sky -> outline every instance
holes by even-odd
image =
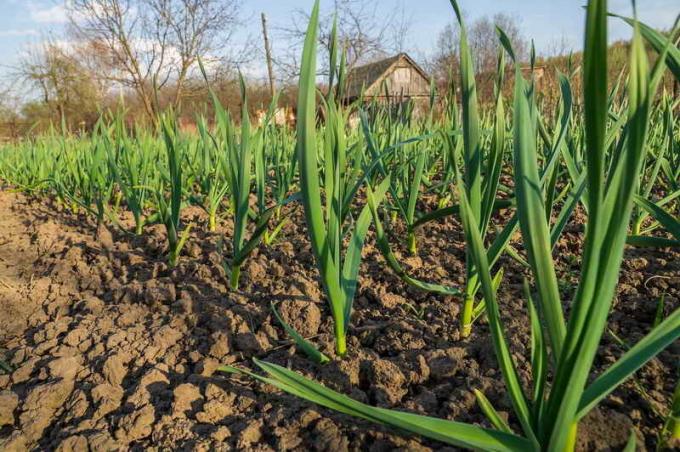
[[[469,22],[486,15],[491,16],[500,12],[512,15],[519,20],[523,36],[534,39],[538,54],[547,53],[558,41],[565,40],[573,50],[581,49],[584,24],[583,0],[458,0]],[[46,36],[52,35],[57,38],[62,34],[67,21],[64,5],[66,0],[0,0],[0,79],[11,73],[25,49],[40,42]],[[453,18],[453,12],[448,0],[364,0],[371,3],[378,2],[380,8],[386,9],[403,6],[411,23],[408,39],[408,49],[417,60],[429,54],[435,46],[438,34]],[[241,43],[255,38],[261,47],[259,13],[266,12],[275,55],[286,43],[277,38],[276,28],[284,27],[296,10],[310,11],[314,0],[243,0],[243,16],[246,24],[235,36]],[[656,28],[669,29],[680,10],[679,0],[637,0],[640,20]],[[619,20],[610,19],[610,40],[629,38],[632,30]],[[609,0],[609,10],[620,14],[631,15],[630,0]],[[322,7],[332,7],[333,0],[321,0]],[[264,61],[259,70],[264,70]]]

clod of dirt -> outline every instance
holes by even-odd
[[[25,435],[19,430],[15,430],[9,437],[2,440],[0,440],[0,449],[7,452],[22,452],[28,450],[27,443],[28,441]]]
[[[321,323],[321,313],[317,305],[311,302],[297,300],[280,304],[278,310],[283,319],[287,323],[303,337],[309,337],[317,334]]]
[[[232,405],[217,400],[213,400],[204,404],[202,411],[196,414],[196,418],[199,422],[206,423],[218,424],[226,417],[234,413],[234,409]]]
[[[119,422],[115,435],[116,439],[125,443],[129,443],[141,439],[150,435],[152,431],[152,427],[155,416],[155,411],[153,405],[147,404],[137,410],[122,417]]]
[[[334,383],[334,389],[344,392],[350,392],[360,384],[360,360],[356,359],[346,359],[342,360],[334,360],[320,368],[320,378]]]
[[[72,392],[74,385],[73,379],[64,379],[57,381],[50,382],[37,386],[33,387],[23,402],[23,411],[20,417],[21,430],[29,442],[35,441],[41,438],[43,432],[52,422],[58,412],[62,409],[64,404]]]
[[[389,309],[393,309],[397,307],[406,303],[406,299],[398,294],[389,293],[385,293],[378,297],[377,297],[380,304],[384,307]]]
[[[214,440],[218,442],[222,442],[226,439],[230,437],[232,434],[230,430],[227,426],[219,426],[212,434],[211,436]]]
[[[104,301],[94,296],[89,296],[82,301],[82,307],[83,311],[91,314],[96,315],[101,313],[105,307]]]
[[[80,435],[73,435],[68,437],[61,442],[56,450],[58,452],[70,452],[83,451],[88,450],[88,441],[86,436]]]
[[[466,353],[463,348],[454,347],[446,350],[438,350],[430,354],[430,356],[427,364],[430,369],[430,377],[436,380],[441,380],[454,377],[464,363],[464,360]]]
[[[114,244],[112,235],[109,229],[103,224],[99,224],[96,231],[96,238],[99,243],[103,249],[107,250],[111,250],[114,248]]]
[[[225,358],[231,351],[231,341],[229,335],[223,332],[219,331],[214,333],[210,336],[212,343],[209,351],[209,355],[219,360]]]
[[[119,408],[124,394],[122,387],[112,385],[108,383],[103,383],[94,387],[91,392],[91,396],[95,404],[96,409],[92,417],[95,420],[100,419]]]
[[[221,365],[220,361],[210,358],[206,358],[197,365],[197,370],[201,376],[205,377],[209,377],[213,375]]]
[[[238,349],[249,355],[258,354],[262,353],[272,347],[268,339],[265,335],[258,333],[259,334],[247,333],[242,333],[235,336],[235,344]]]
[[[152,395],[159,393],[165,390],[170,383],[165,373],[158,368],[152,368],[141,377],[135,391],[125,401],[136,407],[141,407],[151,401]]]
[[[255,259],[251,259],[247,261],[245,274],[248,276],[249,281],[257,281],[261,279],[266,275],[267,271],[266,267],[262,265]]]
[[[333,421],[327,418],[321,418],[315,425],[312,434],[314,441],[315,450],[320,451],[332,451],[341,452],[348,451],[349,443],[347,437],[343,435]]]
[[[116,442],[112,437],[108,430],[99,430],[95,431],[87,437],[89,446],[89,450],[96,451],[109,451],[121,449]]]
[[[150,306],[156,306],[164,304],[171,304],[175,302],[176,298],[176,289],[174,284],[170,278],[150,279],[145,285],[144,290],[144,301]]]
[[[633,424],[630,418],[623,414],[615,411],[607,410],[596,408],[589,413],[579,424],[578,429],[578,436],[576,446],[577,451],[613,451],[622,450],[627,442]]]
[[[63,343],[66,345],[73,347],[77,347],[81,342],[87,338],[88,334],[87,330],[84,328],[77,328],[70,331],[64,338]]]
[[[406,379],[398,366],[390,361],[382,359],[374,360],[363,362],[361,379],[365,384],[365,386],[370,388],[370,393],[379,405],[392,405],[400,401],[407,392],[406,385]]]
[[[14,416],[14,412],[18,405],[18,398],[17,394],[9,390],[4,391],[0,392],[0,407],[3,407],[0,411],[0,427],[7,425],[13,425],[15,421]]]
[[[174,325],[164,325],[155,332],[153,339],[154,345],[160,349],[160,354],[162,354],[169,348],[176,344],[183,336],[185,332],[185,329]]]
[[[127,354],[119,353],[111,356],[106,360],[102,369],[102,373],[105,379],[112,385],[118,386],[122,383],[127,373],[126,365],[130,358]]]
[[[73,380],[82,367],[81,362],[82,361],[80,357],[72,356],[74,357],[64,357],[58,358],[48,363],[48,367],[50,374],[53,378],[60,378],[64,380]]]
[[[14,384],[22,383],[30,379],[31,375],[40,359],[37,357],[33,357],[28,359],[25,363],[16,369],[12,374],[11,379]]]
[[[237,443],[237,449],[242,450],[252,444],[257,442],[261,439],[262,435],[262,428],[263,424],[261,420],[257,420],[253,421],[250,421],[243,430],[239,433]]]
[[[85,416],[90,406],[86,392],[81,389],[75,389],[72,393],[65,406],[63,419],[67,422],[72,422]]]
[[[172,412],[174,416],[183,416],[199,410],[203,398],[199,388],[189,383],[185,383],[176,387],[173,392],[173,397]]]
[[[427,389],[421,389],[414,399],[409,401],[410,408],[415,409],[424,413],[430,413],[435,412],[437,408],[438,402],[436,395],[431,391]]]
[[[431,374],[431,370],[427,364],[427,362],[424,356],[420,354],[415,357],[414,361],[409,363],[409,371],[407,374],[407,379],[412,383],[417,384],[421,384],[427,381]]]

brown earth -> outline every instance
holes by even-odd
[[[504,416],[511,412],[485,322],[477,324],[471,337],[461,341],[457,329],[458,300],[424,293],[405,285],[386,269],[377,250],[368,243],[355,302],[348,358],[319,367],[298,354],[270,312],[269,303],[278,300],[283,317],[332,356],[332,324],[316,279],[317,275],[305,233],[301,209],[290,209],[291,220],[274,246],[259,248],[243,267],[240,292],[229,292],[220,250],[230,253],[230,227],[225,222],[215,234],[196,228],[177,268],[169,270],[164,261],[162,229],[154,225],[141,237],[96,227],[85,217],[61,211],[58,205],[0,190],[0,353],[13,372],[0,375],[0,450],[137,450],[149,448],[191,450],[454,450],[435,442],[405,435],[320,408],[250,380],[215,371],[220,364],[250,365],[252,356],[289,366],[363,402],[488,426],[471,390],[480,388]],[[675,343],[641,370],[588,417],[580,428],[581,450],[620,450],[632,425],[647,448],[652,450],[677,377],[673,367],[680,361],[680,344]],[[665,292],[666,314],[680,306],[680,254],[669,251],[628,249],[609,327],[596,362],[598,372],[612,363],[625,350],[616,337],[631,345],[651,328],[660,295]],[[419,231],[419,256],[408,257],[401,246],[394,247],[415,277],[451,285],[464,284],[464,251],[460,225],[452,218]],[[526,309],[521,297],[522,269],[516,262],[504,257],[505,276],[500,295],[506,329],[522,378],[529,383]],[[563,291],[570,294],[579,272],[582,224],[570,224],[555,253]],[[198,209],[187,208],[185,221],[206,222]]]

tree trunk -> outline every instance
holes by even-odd
[[[275,93],[275,83],[274,79],[272,59],[271,52],[271,48],[267,32],[266,23],[266,16],[262,12],[261,17],[265,51],[267,65],[270,89],[270,93],[273,99]]]

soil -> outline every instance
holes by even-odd
[[[0,356],[13,370],[0,376],[0,450],[138,450],[150,448],[188,450],[420,450],[456,450],[436,442],[417,438],[317,407],[252,380],[215,371],[222,363],[250,367],[253,356],[287,366],[359,400],[378,405],[488,426],[471,389],[482,390],[504,417],[511,412],[485,321],[477,322],[470,338],[460,339],[457,324],[460,299],[429,294],[406,286],[387,269],[370,239],[365,249],[348,345],[349,357],[319,367],[298,353],[270,311],[270,302],[279,300],[282,317],[332,356],[332,326],[306,236],[301,208],[287,207],[290,220],[273,246],[260,246],[244,265],[239,291],[230,291],[221,253],[230,255],[230,222],[222,221],[216,232],[208,234],[203,213],[192,206],[183,212],[184,221],[198,223],[176,268],[168,269],[164,256],[164,236],[161,227],[149,227],[141,237],[95,225],[84,216],[66,212],[50,200],[40,200],[0,189]],[[653,451],[676,380],[675,367],[680,360],[680,344],[675,342],[594,410],[580,427],[580,450],[620,450],[633,426],[645,448]],[[614,307],[594,368],[598,374],[650,329],[661,294],[665,294],[665,314],[680,307],[680,253],[670,251],[628,248]],[[418,231],[419,256],[409,256],[402,244],[394,244],[396,253],[415,277],[447,285],[464,284],[464,248],[461,227],[452,217]],[[521,288],[524,271],[514,260],[503,258],[505,273],[499,296],[507,334],[522,378],[529,384],[527,315]],[[565,300],[579,274],[583,226],[579,215],[567,229],[554,254]]]

